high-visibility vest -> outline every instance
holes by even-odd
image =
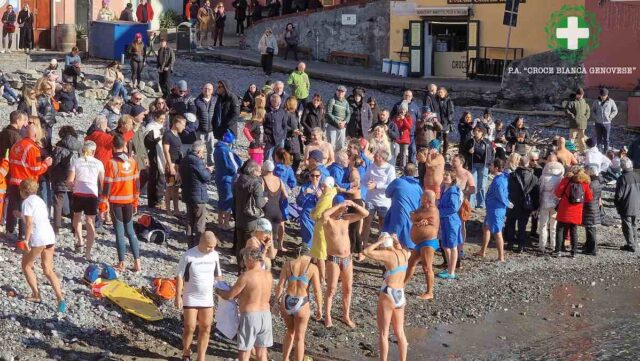
[[[139,196],[139,173],[136,161],[132,158],[128,157],[124,160],[116,156],[108,162],[105,170],[105,174],[102,199],[114,204],[137,204]]]
[[[8,183],[11,185],[19,185],[23,180],[30,179],[38,180],[39,176],[45,173],[49,166],[41,160],[41,154],[39,146],[30,138],[23,138],[11,147],[9,154],[9,160],[10,178]]]
[[[9,160],[5,157],[0,163],[0,198],[4,198],[6,192],[7,186],[7,182],[6,177],[8,173],[9,169]]]

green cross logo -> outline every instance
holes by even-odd
[[[562,60],[583,61],[590,52],[599,47],[599,36],[601,32],[601,28],[597,22],[595,14],[586,10],[584,6],[575,6],[565,5],[558,11],[551,14],[551,18],[545,29],[549,48],[557,53]]]

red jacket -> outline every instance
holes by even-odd
[[[574,204],[568,201],[570,191],[569,184],[570,180],[573,182],[578,182],[582,184],[585,197],[584,198],[584,202],[591,202],[593,198],[593,195],[588,184],[589,178],[586,174],[580,174],[570,178],[564,178],[555,190],[555,194],[560,200],[558,205],[557,220],[559,222],[577,225],[581,224],[582,222],[583,203]],[[582,175],[586,176],[587,180],[583,179]]]
[[[406,114],[404,118],[397,116],[395,117],[394,122],[398,128],[400,134],[398,138],[396,139],[396,143],[401,144],[410,144],[411,142],[410,132],[413,125],[413,120],[409,114]]]
[[[13,145],[9,153],[9,167],[10,178],[8,183],[12,185],[19,185],[23,180],[30,179],[34,179],[37,181],[40,175],[44,174],[48,170],[48,165],[42,161],[42,158],[39,146],[30,138],[24,138]]]
[[[113,137],[112,135],[101,130],[96,130],[84,139],[87,141],[92,141],[96,143],[96,147],[95,158],[101,161],[106,169],[106,167],[108,162],[113,158],[112,151],[112,147]]]
[[[153,14],[153,9],[149,1],[146,5],[148,22],[150,22],[153,20],[154,12]],[[136,10],[136,15],[138,22],[144,22],[142,21],[143,13],[143,6],[145,5],[139,4]]]

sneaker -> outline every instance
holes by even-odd
[[[60,313],[66,313],[68,307],[67,303],[63,300],[59,302],[57,310]]]
[[[561,257],[562,253],[559,251],[553,251],[551,254],[552,257]]]
[[[635,252],[635,248],[631,247],[633,246],[627,245],[625,245],[620,247],[620,250],[625,251],[631,252]]]
[[[0,50],[0,53],[4,54],[5,52],[5,50]]]
[[[449,271],[442,271],[435,276],[442,279],[449,279],[451,275],[447,272]]]

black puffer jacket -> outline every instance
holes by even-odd
[[[52,188],[54,192],[68,192],[71,190],[66,186],[66,181],[71,165],[78,155],[78,153],[82,147],[82,143],[78,138],[71,135],[67,135],[56,144],[51,154],[52,158],[52,164],[49,170],[50,177]]]
[[[603,188],[603,184],[602,179],[598,176],[591,176],[591,181],[589,186],[593,195],[592,202],[584,202],[583,209],[583,213],[582,224],[586,226],[595,225],[601,224],[601,215],[599,205],[599,201],[601,197],[601,193]]]
[[[517,213],[515,214],[530,212],[539,208],[539,193],[538,180],[531,169],[522,167],[519,167],[509,175],[508,188],[509,200],[513,203],[514,207],[508,210],[508,213]],[[528,194],[532,202],[533,209],[525,209],[525,195]]]
[[[247,230],[248,224],[264,216],[262,209],[266,203],[266,197],[264,197],[264,189],[262,179],[253,175],[241,174],[234,184],[234,199],[236,226],[238,229]],[[258,212],[257,214],[251,214],[248,208],[250,200],[252,197],[255,204],[254,210]]]
[[[224,96],[218,96],[214,111],[213,126],[214,137],[218,140],[222,140],[223,137],[227,129],[231,130],[235,135],[236,131],[236,124],[240,115],[240,101],[234,93],[226,80],[219,81],[225,89],[226,93]]]
[[[183,116],[187,113],[196,113],[196,108],[194,104],[194,99],[190,95],[186,95],[182,96],[177,93],[172,92],[167,98],[166,103],[170,110],[170,114],[178,114]]]
[[[373,121],[373,117],[370,106],[362,98],[360,102],[356,102],[353,96],[349,96],[348,100],[351,111],[351,117],[349,122],[347,125],[346,134],[353,138],[362,138],[360,137],[368,138],[371,127]]]
[[[305,137],[310,138],[312,129],[318,127],[324,130],[325,128],[325,115],[324,106],[314,107],[313,102],[308,102],[305,106],[302,115],[300,123],[303,128]]]
[[[274,111],[269,111],[266,115],[264,123],[264,135],[265,143],[270,146],[274,146],[285,140],[289,129],[289,124],[293,123],[289,119],[292,115],[286,112],[282,108]]]
[[[45,95],[40,95],[37,99],[37,107],[38,115],[42,124],[43,128],[45,127],[52,128],[55,123],[56,123],[56,119],[55,110],[52,104],[49,96]]]
[[[213,129],[213,121],[215,105],[213,95],[209,101],[210,102],[205,101],[202,94],[201,94],[195,99],[194,103],[196,110],[196,116],[199,124],[198,131],[210,133]]]
[[[433,110],[437,115],[444,129],[449,131],[453,130],[454,116],[454,112],[455,110],[453,102],[448,95],[444,98],[436,97],[436,109]]]
[[[287,127],[287,137],[285,143],[285,149],[292,154],[301,154],[301,150],[302,151],[300,138],[298,135],[294,135],[293,132],[296,130],[301,130],[300,124],[299,124],[297,116],[287,112],[288,116],[287,121],[288,122]]]

